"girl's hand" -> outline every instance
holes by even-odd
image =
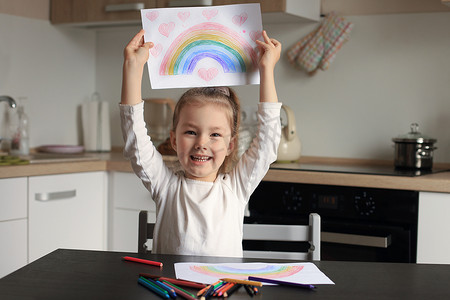
[[[259,67],[260,71],[269,70],[273,70],[276,64],[280,58],[281,52],[281,43],[275,39],[269,38],[265,30],[261,33],[265,42],[257,40],[256,41],[260,53],[259,58]]]
[[[144,34],[145,32],[142,28],[132,39],[124,49],[124,62],[128,64],[132,64],[138,66],[143,66],[147,61],[149,57],[149,49],[153,47],[153,43],[149,42],[145,43],[144,40]]]

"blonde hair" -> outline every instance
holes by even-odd
[[[187,105],[194,104],[198,105],[213,104],[225,109],[229,118],[229,123],[231,127],[231,137],[230,142],[234,137],[234,146],[231,153],[227,156],[219,170],[219,173],[228,173],[238,160],[238,137],[240,122],[240,102],[235,92],[231,89],[227,87],[203,87],[199,88],[192,88],[185,92],[180,98],[175,107],[173,118],[172,131],[175,132],[179,121],[181,110]]]

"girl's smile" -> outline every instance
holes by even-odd
[[[184,107],[180,113],[179,121],[175,132],[171,132],[171,142],[173,147],[177,153],[178,158],[185,172],[187,178],[205,181],[214,181],[217,175],[218,171],[225,159],[230,153],[234,146],[233,140],[231,137],[231,130],[230,123],[227,112],[215,104],[206,104],[202,105],[189,105]]]

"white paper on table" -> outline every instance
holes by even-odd
[[[263,263],[233,263],[211,264],[190,262],[188,263],[174,263],[176,278],[208,284],[215,283],[218,279],[225,278],[243,279],[247,280],[248,276],[261,277],[278,280],[304,284],[335,284],[324,273],[319,270],[315,264],[306,262],[304,263],[277,264]]]
[[[141,10],[142,25],[145,32],[144,38],[146,42],[154,42],[154,47],[150,49],[149,59],[147,63],[151,85],[153,89],[191,87],[210,86],[231,86],[236,85],[259,84],[259,74],[257,63],[256,39],[262,40],[262,26],[260,4],[223,5],[222,6],[145,9]]]

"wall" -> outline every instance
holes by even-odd
[[[79,105],[95,91],[95,45],[96,32],[81,29],[58,27],[52,26],[48,20],[11,15],[0,12],[0,95],[9,95],[16,99],[22,96],[28,97],[24,105],[30,121],[30,146],[34,147],[45,144],[79,144],[81,140],[80,135],[80,126]],[[0,117],[3,117],[4,111],[8,109],[5,103],[0,103]]]
[[[355,25],[350,41],[343,46],[329,70],[319,73],[311,77],[291,67],[284,55],[276,70],[276,80],[280,100],[295,110],[298,133],[302,141],[303,155],[314,156],[380,159],[393,159],[393,144],[391,138],[409,131],[410,122],[418,122],[423,133],[438,139],[435,162],[450,162],[450,60],[448,55],[450,47],[450,13],[424,13],[418,14],[355,16],[348,17]],[[117,104],[120,100],[121,72],[123,48],[139,27],[101,29],[97,31],[96,86],[103,99],[111,101],[112,125],[112,145],[123,145],[119,124]],[[290,24],[264,25],[269,34],[281,41],[285,51],[318,25],[314,23],[302,24]],[[143,97],[171,97],[177,100],[184,90],[151,90],[146,72],[143,82]],[[257,102],[258,86],[245,86],[235,88],[246,106]]]

